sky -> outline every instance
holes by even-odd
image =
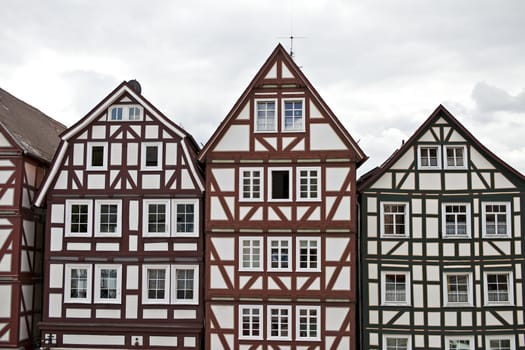
[[[438,105],[442,104],[487,147],[514,168],[525,174],[525,0],[441,0],[437,1],[407,0],[263,0],[184,1],[88,0],[3,0],[0,27],[0,87],[69,127],[79,120],[124,80],[137,79],[142,87],[142,94],[160,110],[194,136],[198,143],[205,144],[278,43],[289,49],[291,33],[296,37],[293,43],[295,61],[370,159],[359,170],[360,174],[383,163],[428,117]]]

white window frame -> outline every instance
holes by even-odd
[[[261,305],[239,305],[238,309],[239,311],[239,339],[256,340],[263,340],[263,325],[264,321],[263,306]],[[253,318],[252,310],[259,310],[259,336],[255,336],[251,335],[249,336],[243,335],[243,310],[248,309],[250,310],[250,329],[252,334],[254,329],[253,326]]]
[[[467,169],[468,160],[467,153],[467,149],[466,145],[446,145],[444,146],[443,159],[444,169]],[[463,151],[463,166],[452,165],[448,165],[448,160],[447,151],[450,149],[462,149]],[[454,157],[454,161],[456,162],[456,157]]]
[[[474,344],[475,338],[472,336],[446,336],[445,339],[445,349],[447,350],[451,350],[450,345],[450,341],[469,340],[469,344],[470,348],[469,350],[474,350],[475,348],[475,342]]]
[[[106,142],[88,142],[87,145],[87,150],[86,169],[89,171],[102,171],[107,170],[108,160],[108,143]],[[93,166],[92,163],[92,155],[93,147],[103,147],[103,162],[102,166]]]
[[[482,231],[483,237],[488,238],[510,238],[512,235],[511,219],[512,215],[510,202],[500,202],[502,201],[494,202],[490,202],[482,202]],[[486,207],[489,205],[504,205],[506,208],[506,234],[488,234],[486,226],[486,218],[487,214]]]
[[[142,217],[143,225],[143,237],[170,237],[171,219],[171,208],[169,199],[144,199],[143,202],[143,213]],[[149,223],[149,204],[163,204],[166,206],[166,210],[165,215],[166,215],[165,230],[164,232],[150,232],[148,223]]]
[[[321,241],[320,237],[297,237],[296,240],[296,270],[299,272],[321,272]],[[316,242],[317,253],[316,264],[315,268],[308,267],[304,268],[301,267],[301,241]],[[310,257],[309,251],[307,256]],[[308,262],[312,261],[309,258]]]
[[[401,334],[385,334],[384,333],[383,338],[382,350],[387,350],[387,339],[391,338],[398,339],[406,339],[407,341],[407,350],[411,350],[412,349],[411,338],[409,335]]]
[[[472,272],[456,271],[443,272],[443,294],[444,306],[450,307],[473,306],[473,277]],[[464,275],[468,276],[468,298],[467,302],[452,302],[448,300],[448,276],[452,275]]]
[[[514,305],[514,282],[513,273],[510,271],[484,271],[484,299],[485,305],[491,306],[506,305]],[[489,301],[488,276],[491,275],[507,275],[508,301]]]
[[[418,169],[425,170],[438,170],[442,168],[442,164],[441,147],[440,145],[430,144],[420,144],[422,145],[418,145],[417,151],[417,155]],[[422,149],[424,148],[434,148],[437,150],[436,155],[436,160],[437,164],[436,166],[424,165],[422,163]]]
[[[109,107],[107,117],[107,121],[112,122],[116,122],[137,121],[142,121],[144,118],[144,109],[141,105],[137,104],[116,104]],[[117,108],[121,108],[122,110],[122,119],[120,120],[116,119],[112,119],[112,111]],[[130,119],[130,109],[133,108],[138,108],[140,112],[140,118],[138,119]]]
[[[410,210],[409,202],[387,201],[382,201],[380,208],[380,223],[381,237],[388,238],[408,238],[410,235],[410,218],[409,214]],[[403,234],[399,234],[385,233],[385,205],[404,205],[405,209],[404,215],[404,219],[405,233]]]
[[[64,303],[91,303],[92,297],[92,264],[65,264],[65,272],[64,295]],[[87,269],[87,275],[86,298],[77,298],[71,297],[71,269]]]
[[[122,233],[122,200],[95,200],[95,221],[94,219],[95,225],[95,237],[121,237]],[[116,232],[101,232],[100,230],[101,216],[100,218],[101,212],[101,205],[117,205],[117,228]]]
[[[441,228],[442,226],[442,237],[449,239],[456,239],[471,238],[471,208],[470,203],[458,202],[446,202],[442,204],[442,212],[441,217],[442,223]],[[447,213],[446,212],[446,208],[453,205],[460,206],[465,206],[466,224],[466,234],[448,234],[447,232],[446,217]]]
[[[382,305],[411,305],[411,286],[410,271],[392,271],[382,271],[381,276],[381,291]],[[386,285],[386,275],[405,275],[405,301],[387,301],[386,294],[387,290]]]
[[[254,132],[257,133],[274,133],[278,131],[279,108],[279,107],[277,99],[270,99],[266,98],[264,99],[255,99],[254,102]],[[260,102],[262,103],[273,102],[275,107],[274,122],[274,126],[273,130],[259,130],[258,127],[258,103]]]
[[[292,271],[292,266],[293,252],[292,241],[290,237],[268,237],[266,251],[267,249],[267,271],[273,272],[280,271]],[[279,241],[279,266],[281,266],[283,261],[281,260],[281,256],[282,242],[285,241],[288,243],[288,268],[277,267],[277,268],[272,267],[272,241]]]
[[[94,287],[95,291],[94,295],[95,295],[94,299],[95,303],[108,304],[121,304],[122,286],[122,265],[116,264],[105,264],[103,265],[95,265],[95,270]],[[113,269],[117,271],[116,284],[116,299],[110,299],[102,298],[100,294],[101,280],[101,269]]]
[[[304,132],[305,130],[306,118],[306,109],[305,98],[301,98],[297,97],[299,98],[283,98],[281,102],[281,131],[284,133]],[[302,104],[302,127],[300,128],[286,129],[285,121],[286,117],[285,114],[286,110],[285,109],[285,104],[288,102],[301,102]]]
[[[159,265],[149,264],[143,265],[142,272],[142,304],[170,304],[170,280],[171,274],[170,269],[170,265]],[[153,299],[149,298],[149,288],[148,271],[151,270],[165,270],[165,278],[164,299]]]
[[[293,175],[292,168],[288,167],[273,167],[268,169],[268,197],[267,197],[270,202],[287,202],[292,201],[294,197],[293,192],[293,187],[292,183],[293,183],[292,177]],[[272,190],[273,184],[273,171],[279,171],[288,172],[288,198],[273,198]]]
[[[485,348],[488,350],[492,350],[494,349],[490,347],[490,341],[493,340],[509,340],[510,342],[510,348],[511,350],[515,350],[516,349],[515,342],[515,336],[511,335],[493,335],[491,336],[486,336],[485,339]]]
[[[172,201],[172,214],[171,214],[173,218],[172,222],[173,228],[172,226],[173,237],[198,237],[200,230],[199,224],[200,220],[200,216],[199,199],[177,199]],[[178,218],[177,206],[180,204],[186,205],[189,204],[193,205],[194,212],[193,215],[193,232],[178,232],[177,225],[177,216]]]
[[[292,310],[291,306],[285,305],[269,305],[267,308],[267,340],[291,340],[292,336],[293,329],[292,318]],[[274,309],[281,310],[288,310],[288,336],[271,336],[272,329],[271,324],[272,313],[270,312]],[[281,329],[279,326],[279,333],[281,333]]]
[[[161,142],[142,142],[141,145],[141,170],[144,171],[155,171],[162,170],[163,150],[163,146]],[[157,165],[155,166],[149,166],[146,164],[147,154],[147,147],[157,147]]]
[[[257,167],[249,167],[245,168],[239,168],[239,201],[244,202],[260,202],[264,200],[264,169]],[[254,198],[253,183],[254,177],[252,172],[258,171],[260,175],[259,180],[259,198]],[[244,197],[244,181],[245,179],[244,172],[249,172],[250,174],[249,180],[250,184],[249,196],[248,198]]]
[[[264,267],[264,243],[262,237],[254,237],[240,236],[239,239],[239,271],[263,271]],[[243,241],[249,241],[250,243],[249,250],[250,248],[250,266],[248,267],[243,266],[244,248]],[[253,261],[256,261],[252,258],[253,256],[253,242],[255,241],[259,242],[259,250],[260,248],[259,257],[259,267],[253,267]]]
[[[171,279],[172,283],[171,292],[171,296],[172,304],[185,305],[195,305],[199,303],[199,293],[200,295],[199,286],[199,282],[200,278],[199,273],[199,265],[171,265]],[[177,298],[177,270],[194,270],[193,281],[193,299],[181,299]]]
[[[296,201],[319,201],[321,197],[322,184],[321,175],[321,167],[297,167],[296,170]],[[310,171],[317,171],[317,177],[315,178],[317,181],[317,187],[316,196],[311,196],[309,190],[307,197],[303,198],[301,196],[301,171],[308,171],[308,177],[307,175],[308,188],[311,184],[311,178],[309,174]]]
[[[93,232],[92,228],[93,224],[93,200],[78,200],[66,200],[65,211],[66,209],[65,234],[66,237],[91,237]],[[72,214],[71,210],[73,205],[88,205],[88,213],[87,232],[77,233],[79,232],[71,232],[71,228]]]
[[[130,121],[142,121],[144,117],[144,108],[140,105],[128,105],[126,109],[127,113],[127,120]],[[139,111],[139,118],[137,119],[131,119],[131,112],[130,114],[131,109],[135,109],[136,107]]]
[[[321,310],[320,306],[296,306],[296,326],[295,324],[296,332],[296,340],[313,341],[320,341],[321,325]],[[301,336],[301,331],[300,327],[301,325],[300,321],[301,317],[300,312],[302,310],[309,310],[307,311],[316,310],[316,318],[317,334],[315,337],[307,336],[305,337]],[[306,332],[310,333],[310,325],[309,321],[307,325],[308,331]],[[310,316],[307,317],[310,318]]]

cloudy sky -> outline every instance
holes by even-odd
[[[516,169],[525,173],[525,1],[445,0],[434,1],[406,0],[359,1],[349,0],[277,0],[141,1],[57,0],[39,1],[3,0],[0,27],[0,87],[29,103],[68,126],[82,117],[123,80],[136,79],[141,83],[143,95],[204,145],[279,41],[288,49],[290,32],[299,38],[294,41],[295,60],[318,91],[370,158],[362,167],[360,173],[380,164],[411,135],[439,104],[443,104],[483,143]]]

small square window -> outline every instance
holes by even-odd
[[[283,131],[304,131],[304,99],[299,100],[283,100]]]
[[[113,107],[111,110],[111,120],[118,121],[122,120],[123,116],[123,108],[121,107]]]
[[[408,237],[409,230],[408,219],[408,203],[388,202],[383,202],[381,208],[381,216],[382,224],[381,222],[382,235],[385,237]]]
[[[269,263],[268,271],[290,271],[291,269],[290,257],[292,248],[290,238],[270,238],[268,245],[268,265]]]
[[[175,235],[180,236],[191,237],[195,237],[199,235],[199,229],[198,222],[199,224],[198,200],[174,200],[173,203],[175,223],[174,222],[175,230],[174,228]]]
[[[445,146],[444,164],[446,169],[467,169],[466,146],[461,145],[459,146]]]
[[[88,160],[87,165],[88,163],[87,170],[105,170],[107,166],[107,143],[88,143]]]
[[[121,200],[96,200],[95,203],[95,226],[96,224],[95,234],[96,236],[119,237],[121,234]]]
[[[276,100],[257,100],[255,104],[256,105],[255,116],[255,132],[272,132],[277,130],[276,125]]]
[[[291,186],[290,169],[270,169],[270,200],[278,200],[285,201],[291,199],[291,195],[290,190]]]
[[[143,203],[144,207],[143,226],[143,235],[151,237],[163,237],[170,236],[170,200],[144,200]]]
[[[444,203],[442,207],[442,229],[444,237],[449,238],[461,238],[470,237],[470,204],[466,203]]]
[[[473,301],[472,294],[472,277],[470,273],[456,272],[452,273],[445,273],[444,283],[444,287],[445,305],[449,306],[453,306],[457,305],[462,306],[471,306]]]
[[[508,305],[513,303],[513,280],[511,272],[485,272],[485,304],[490,305]]]
[[[239,308],[239,323],[240,327],[239,332],[239,338],[244,339],[262,339],[262,324],[263,310],[262,306],[258,305],[240,305]]]
[[[511,219],[510,202],[492,202],[490,203],[482,203],[482,226],[483,234],[485,237],[496,238],[506,238],[511,236]]]
[[[440,147],[436,146],[424,145],[418,146],[418,159],[419,169],[441,169],[440,154]]]
[[[383,304],[408,305],[410,304],[410,289],[409,272],[392,272],[388,271],[382,273],[382,288],[383,292],[382,295]]]
[[[140,108],[136,107],[129,107],[129,120],[132,121],[137,121],[142,119],[142,111]]]
[[[66,236],[90,237],[92,232],[92,200],[66,200]]]
[[[297,242],[296,247],[297,251],[296,253],[297,261],[296,265],[298,271],[320,271],[320,238],[304,238],[297,238]]]
[[[143,303],[148,304],[165,304],[169,303],[170,269],[169,265],[144,265],[142,278],[143,284]]]
[[[162,143],[142,143],[142,170],[161,170],[162,166],[161,167],[162,157]]]

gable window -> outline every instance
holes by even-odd
[[[239,318],[240,316],[239,324],[241,325],[239,337],[243,339],[262,339],[262,306],[258,305],[240,305],[239,308]]]
[[[291,308],[288,306],[270,306],[268,313],[268,338],[271,339],[282,340],[286,340],[290,339],[291,335],[291,327],[290,322]]]
[[[283,131],[304,131],[304,99],[299,100],[283,100],[283,118],[284,124]]]
[[[320,340],[320,307],[314,307],[298,306],[296,314],[297,319],[296,323],[297,327],[297,338],[303,340]]]
[[[466,146],[445,146],[445,168],[450,169],[466,169],[467,165],[466,156]]]
[[[297,180],[298,187],[297,192],[300,200],[318,200],[320,196],[320,179],[319,181],[320,169],[318,168],[298,168],[298,182]]]
[[[122,120],[123,112],[123,107],[113,107],[111,110],[110,115],[111,113],[111,120]]]
[[[482,203],[482,227],[484,236],[491,237],[509,237],[511,233],[510,222],[510,203],[506,202],[496,202],[492,203]]]
[[[510,273],[506,272],[485,272],[485,303],[489,305],[507,304],[511,304],[513,299],[512,294],[512,277]]]
[[[65,269],[65,282],[64,301],[68,303],[91,303],[91,265],[88,264],[84,265],[78,265],[66,264]]]
[[[173,267],[174,274],[174,278],[175,282],[173,297],[174,303],[179,304],[197,304],[198,300],[198,266],[178,266]]]
[[[142,143],[142,170],[161,170],[162,152],[162,145],[159,143]]]
[[[121,200],[96,200],[95,203],[95,226],[96,224],[95,235],[98,236],[117,236],[117,237],[121,235]]]
[[[66,200],[66,236],[74,236],[87,237],[91,236],[92,228],[92,200]]]
[[[198,208],[198,200],[178,201],[178,200],[174,202],[175,216],[175,234],[183,236],[198,236],[198,212],[196,211]]]
[[[139,105],[134,105],[123,104],[119,105],[115,105],[109,108],[109,121],[135,121],[142,120],[143,111],[143,107]]]
[[[411,348],[410,339],[408,336],[396,335],[385,335],[383,341],[383,350],[410,350]]]
[[[257,100],[256,103],[256,109],[255,113],[256,117],[255,127],[255,131],[263,132],[276,131],[276,104],[275,100]]]
[[[446,346],[446,350],[473,350],[474,348],[474,339],[471,337],[447,337],[445,340]]]
[[[440,169],[440,148],[437,146],[419,146],[418,151],[419,169]]]
[[[129,107],[129,119],[130,121],[134,121],[141,120],[142,116],[142,111],[140,108],[136,107]]]
[[[121,265],[96,265],[95,276],[95,301],[101,303],[120,303],[121,299]]]
[[[107,166],[107,143],[88,143],[88,150],[87,155],[88,159],[87,170],[105,170]]]
[[[390,203],[382,203],[381,209],[382,213],[381,215],[382,225],[382,234],[386,237],[407,237],[409,232],[408,221],[408,203],[400,203],[392,202]]]
[[[291,268],[289,259],[291,246],[289,238],[273,238],[269,240],[268,254],[269,254],[268,260],[270,265],[268,270],[281,271],[289,271]]]
[[[409,272],[383,272],[382,277],[383,277],[382,286],[383,294],[382,292],[383,300],[383,304],[404,304],[408,305],[410,303],[409,284]]]
[[[515,350],[515,345],[513,337],[509,336],[487,336],[486,341],[486,343],[488,346],[487,350]]]
[[[470,205],[468,204],[459,203],[449,204],[447,203],[442,206],[444,220],[442,217],[443,221],[442,228],[445,237],[449,238],[454,237],[458,238],[470,236]]]
[[[445,273],[445,289],[444,293],[445,299],[445,305],[451,306],[454,305],[472,305],[472,282],[470,273]]]
[[[300,271],[320,271],[320,238],[297,238],[297,270]]]
[[[262,168],[256,168],[252,169],[248,168],[241,168],[240,170],[241,184],[242,188],[240,190],[240,200],[245,201],[262,201]]]
[[[143,284],[143,303],[150,304],[164,304],[169,303],[169,286],[170,284],[169,265],[143,265],[143,274],[142,278]]]
[[[291,180],[290,173],[290,169],[270,169],[270,185],[270,196],[269,196],[271,200],[280,200],[282,201],[291,199],[290,187]]]
[[[146,236],[160,236],[162,237],[170,235],[169,227],[170,225],[170,221],[169,200],[144,200],[143,234]]]
[[[239,267],[241,271],[262,271],[262,248],[262,238],[257,238],[247,237],[240,240],[240,267]]]

